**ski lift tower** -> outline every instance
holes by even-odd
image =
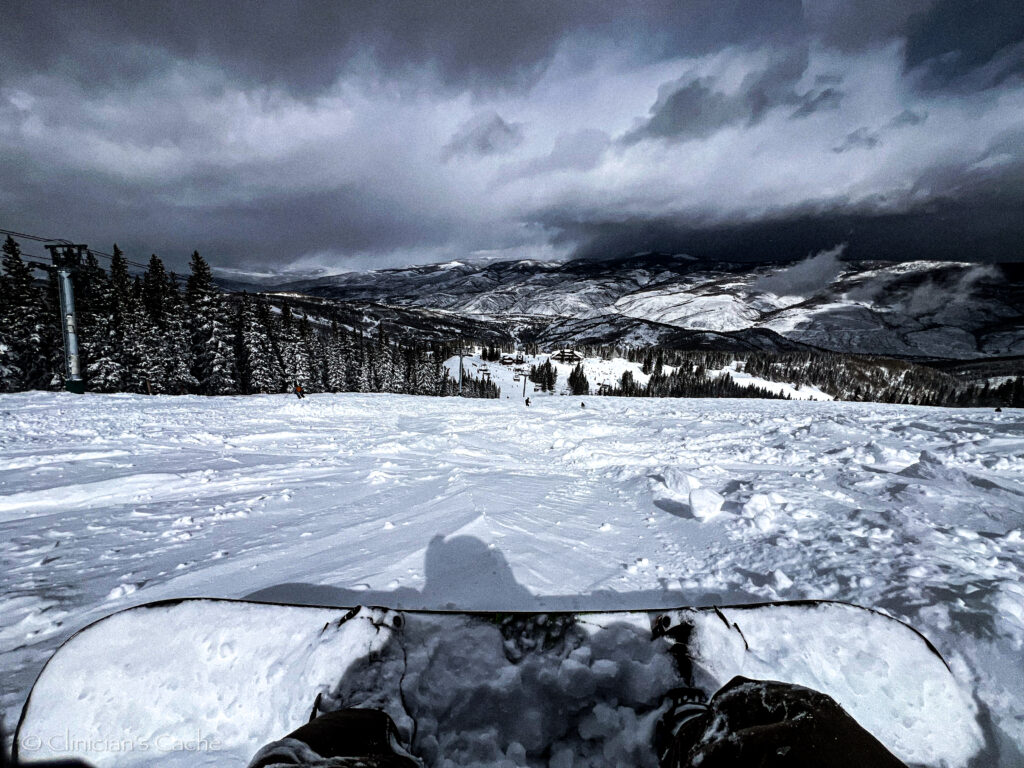
[[[84,244],[52,244],[45,246],[50,253],[52,263],[57,276],[60,303],[61,321],[65,355],[65,387],[67,391],[80,394],[84,393],[85,385],[81,373],[78,348],[77,327],[71,273],[81,265],[82,258],[89,248]]]
[[[460,397],[463,395],[463,356],[471,356],[475,353],[473,349],[467,349],[460,336],[459,343],[459,349],[458,353],[459,359],[459,380],[458,384],[459,388],[458,393]]]

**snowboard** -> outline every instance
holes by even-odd
[[[736,676],[795,684],[828,694],[902,762],[919,765],[965,766],[984,746],[977,705],[927,639],[907,625],[876,611],[838,602],[807,601],[726,607],[566,613],[470,612],[321,607],[199,598],[153,603],[123,610],[82,629],[55,651],[32,687],[15,735],[16,757],[25,762],[77,757],[95,765],[246,765],[257,751],[324,712],[345,708],[378,709],[390,715],[407,750],[426,765],[658,765],[652,742],[656,724],[682,692],[707,699]]]

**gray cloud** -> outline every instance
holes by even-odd
[[[897,128],[905,126],[915,126],[924,122],[927,118],[927,112],[916,112],[910,109],[905,109],[890,120],[886,127],[893,128]]]
[[[821,251],[792,266],[756,280],[752,286],[755,290],[772,293],[778,296],[800,296],[807,298],[830,286],[842,272],[844,268],[840,258],[846,249],[846,242],[829,249]]]
[[[761,121],[770,110],[777,106],[796,103],[800,100],[794,89],[796,83],[806,71],[809,54],[804,46],[793,50],[785,49],[773,57],[768,66],[745,77],[737,90],[728,94],[716,89],[713,78],[685,78],[660,85],[657,102],[650,108],[650,117],[635,128],[624,135],[622,141],[628,145],[648,138],[681,140],[708,136],[725,126],[740,123],[752,125]]]
[[[733,98],[712,89],[708,80],[694,79],[677,88],[675,83],[662,86],[659,90],[659,98],[651,108],[651,116],[647,121],[625,135],[622,140],[629,145],[648,138],[679,139],[707,136],[725,126],[743,119],[751,114],[741,99]]]
[[[841,143],[833,148],[832,152],[841,153],[856,149],[872,149],[878,146],[881,142],[879,135],[871,131],[865,127],[861,127],[847,135]]]
[[[483,155],[506,154],[523,142],[523,126],[519,123],[508,123],[495,112],[486,112],[477,115],[462,125],[445,146],[442,153],[445,160],[466,155]]]
[[[596,129],[585,129],[568,134],[561,134],[556,138],[551,151],[546,155],[529,159],[512,168],[506,180],[530,177],[561,170],[572,170],[582,172],[590,171],[598,166],[607,150],[611,145],[611,139],[606,132]]]
[[[919,125],[927,119],[927,112],[916,112],[910,109],[905,109],[875,131],[863,126],[851,132],[837,145],[833,147],[832,151],[839,154],[856,149],[874,149],[882,144],[882,134],[905,127],[910,127]]]
[[[943,0],[695,1],[450,3],[445,0],[391,0],[385,3],[84,0],[59,6],[40,0],[12,0],[3,6],[4,50],[0,78],[0,221],[11,228],[107,245],[115,241],[138,257],[156,251],[180,268],[194,247],[222,263],[273,267],[304,260],[326,265],[391,265],[486,252],[517,256],[607,255],[640,250],[686,251],[709,258],[790,258],[848,242],[850,257],[1023,258],[1024,145],[1017,131],[1024,93],[1018,56],[1024,41],[1017,4],[990,0],[963,6]]]
[[[201,0],[82,0],[56,8],[45,0],[12,0],[5,4],[4,26],[24,33],[5,37],[5,69],[11,72],[55,71],[87,88],[120,87],[156,76],[172,61],[188,60],[227,70],[248,84],[281,85],[293,92],[316,93],[330,87],[340,75],[370,63],[374,70],[403,76],[426,69],[447,86],[481,89],[516,87],[536,81],[566,39],[615,40],[632,48],[639,59],[652,60],[702,54],[747,41],[786,40],[801,33],[802,13],[799,0],[783,0],[767,4],[754,0],[651,0],[638,7],[600,0],[548,3],[521,0],[457,3],[446,0],[389,0],[385,2],[335,2],[331,0],[288,0],[211,3]]]
[[[834,110],[839,108],[843,95],[842,91],[832,88],[827,88],[817,92],[809,92],[803,96],[801,105],[791,114],[791,119],[796,119],[808,117],[816,112],[827,110]]]
[[[910,19],[906,36],[905,65],[908,70],[917,70],[919,84],[926,89],[960,88],[979,89],[995,87],[1009,78],[1024,75],[1024,17],[1019,0],[977,0],[967,3],[956,0],[938,0],[932,7]]]
[[[934,4],[934,0],[901,0],[897,3],[890,0],[814,0],[804,3],[804,21],[810,33],[827,45],[845,52],[861,50],[905,35],[908,25]]]
[[[569,206],[553,207],[537,214],[558,242],[575,244],[574,255],[581,258],[598,258],[641,251],[689,254],[703,259],[742,262],[778,261],[833,248],[836,243],[845,243],[844,258],[904,261],[917,258],[995,263],[1024,261],[1024,229],[1018,213],[1024,200],[1024,159],[1008,155],[1004,150],[1022,146],[1020,129],[1002,134],[978,155],[952,160],[923,174],[900,201],[867,200],[858,205],[800,204],[748,222],[730,218],[713,222],[699,216],[669,215],[617,215],[612,211],[579,210]]]

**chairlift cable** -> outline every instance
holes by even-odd
[[[46,243],[54,243],[73,244],[72,241],[61,238],[51,238],[0,228],[0,234],[4,234],[16,238],[29,240]],[[87,252],[97,256],[112,260],[113,255],[97,249],[88,248]],[[148,265],[127,259],[124,259],[125,263],[144,270],[148,269]]]

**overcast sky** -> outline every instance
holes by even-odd
[[[0,226],[109,248],[115,240],[134,258],[156,252],[177,268],[196,247],[218,266],[263,270],[322,267],[332,271],[460,259],[599,257],[649,250],[729,258],[794,258],[847,242],[846,257],[1024,260],[1024,4],[1019,0],[775,0],[675,2],[424,2],[137,2],[5,2],[0,15]]]

